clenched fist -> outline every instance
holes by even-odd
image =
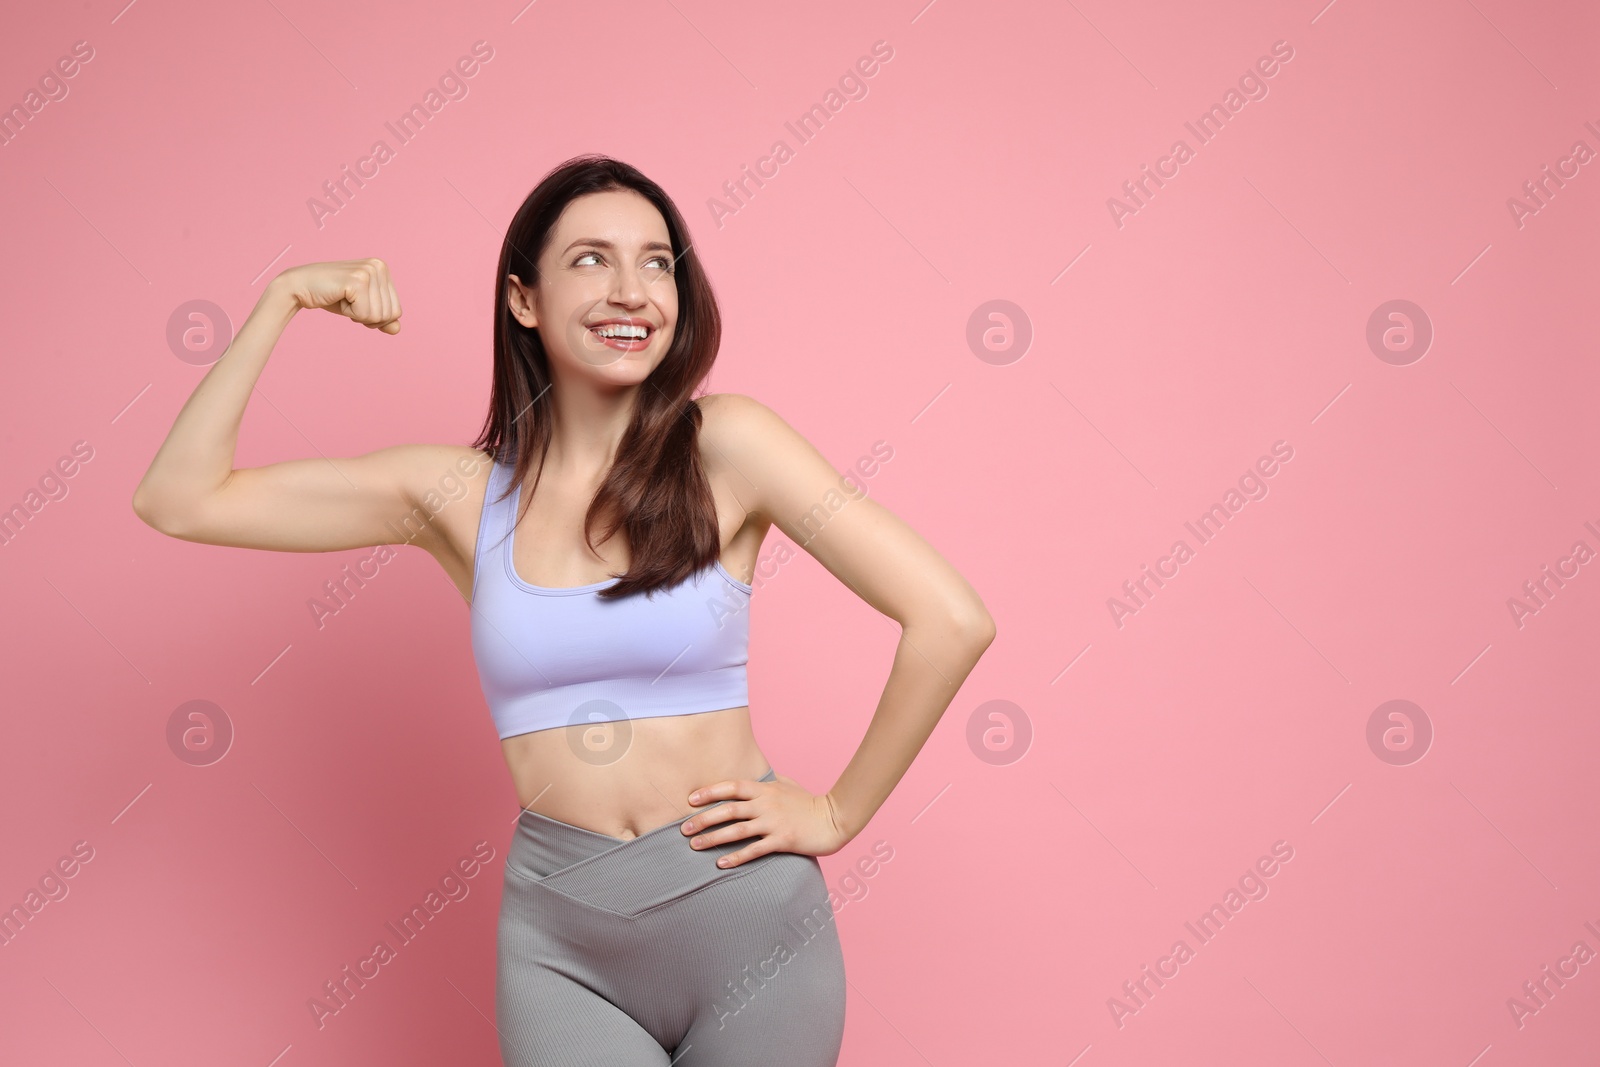
[[[273,280],[286,288],[301,308],[322,308],[392,335],[400,331],[401,305],[387,266],[380,258],[310,263],[288,268]]]

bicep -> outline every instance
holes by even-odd
[[[354,457],[299,459],[234,470],[222,486],[198,503],[170,533],[181,539],[219,545],[283,551],[316,552],[426,540],[434,535],[424,499],[428,486],[448,479],[458,466],[460,449],[449,446],[410,444],[384,448]]]
[[[910,525],[868,495],[860,484],[842,476],[812,444],[769,409],[748,397],[731,396],[723,426],[727,461],[747,487],[751,510],[771,522],[871,606],[905,626],[912,619],[948,620],[982,629],[989,616],[980,598],[963,576]]]

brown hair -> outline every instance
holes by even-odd
[[[511,314],[508,297],[509,274],[536,285],[537,263],[565,206],[579,196],[611,190],[633,190],[654,204],[666,222],[675,262],[678,316],[670,346],[661,362],[635,392],[635,408],[614,460],[585,515],[584,537],[592,549],[591,526],[609,516],[601,543],[622,528],[630,548],[629,570],[597,595],[610,600],[675,584],[713,563],[720,555],[720,533],[714,502],[696,443],[702,414],[691,394],[710,372],[720,344],[720,314],[708,279],[691,251],[686,222],[664,190],[632,166],[601,154],[570,158],[549,172],[525,199],[508,226],[495,276],[494,359],[489,411],[473,447],[514,468],[502,500],[523,483],[531,466],[535,488],[551,443],[553,411],[548,357],[538,329],[524,327]]]

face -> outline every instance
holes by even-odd
[[[633,190],[615,190],[581,196],[565,207],[539,260],[540,278],[530,287],[514,274],[507,280],[510,311],[525,326],[538,329],[555,378],[578,375],[597,384],[621,386],[641,383],[663,359],[672,339],[678,307],[674,259],[666,223],[654,205]]]

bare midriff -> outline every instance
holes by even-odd
[[[772,766],[756,744],[747,706],[692,714],[640,718],[615,722],[557,727],[508,737],[501,744],[521,807],[547,817],[625,841],[672,822],[683,822],[705,805],[692,806],[687,799],[691,792],[729,779],[759,779]]]

